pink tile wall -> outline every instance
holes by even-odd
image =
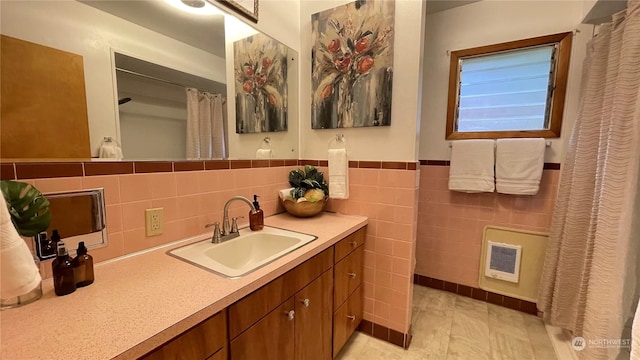
[[[278,201],[278,190],[288,187],[288,173],[293,167],[271,167],[231,170],[217,170],[77,177],[24,180],[33,184],[44,193],[99,188],[104,188],[107,223],[108,246],[90,250],[95,262],[99,262],[141,250],[212,231],[204,228],[206,224],[216,221],[222,222],[223,204],[234,195],[241,195],[251,199],[254,193],[260,195],[261,207],[267,216],[283,211]],[[164,207],[165,225],[164,234],[148,237],[145,233],[145,208]],[[230,216],[245,216],[237,222],[242,226],[247,225],[249,208],[245,204],[237,203],[230,207]],[[46,277],[51,277],[51,269],[50,260],[41,263],[42,274]]]
[[[330,200],[329,209],[340,213],[367,216],[369,220],[365,245],[364,302],[364,318],[375,323],[407,334],[411,321],[411,305],[413,289],[413,271],[415,263],[416,229],[418,197],[419,171],[411,170],[397,170],[349,168],[350,196],[348,200]]]
[[[416,255],[417,262],[415,272],[422,275],[478,288],[479,267],[483,230],[486,225],[492,225],[527,230],[548,232],[556,196],[560,170],[544,170],[540,190],[536,196],[518,196],[493,193],[467,194],[448,190],[448,182],[449,166],[440,166],[422,165],[420,169],[420,182]]]
[[[96,262],[102,261],[188,237],[208,232],[204,227],[207,223],[222,220],[222,210],[225,201],[236,194],[251,198],[254,193],[262,196],[260,201],[266,216],[283,211],[277,199],[277,191],[288,186],[288,173],[293,167],[260,168],[229,170],[193,171],[169,173],[134,174],[27,180],[44,193],[104,187],[105,191],[109,246],[90,250]],[[418,199],[419,171],[350,168],[350,198],[346,200],[331,200],[327,209],[341,213],[367,216],[369,220],[365,253],[364,289],[365,293],[364,319],[404,333],[408,332],[411,320],[412,282],[415,263]],[[149,237],[145,236],[144,209],[163,206],[165,214],[165,230],[162,235]],[[245,216],[238,223],[242,225],[248,223],[246,205],[237,202],[231,207],[230,216]],[[41,264],[44,277],[51,277],[50,260]],[[320,168],[324,173],[328,175],[326,168]]]

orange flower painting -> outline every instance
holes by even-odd
[[[312,52],[312,129],[377,126],[389,126],[391,117],[393,46],[395,0],[359,0],[354,2],[318,13],[312,15],[312,33],[314,46]]]
[[[238,41],[234,42],[234,63],[236,103],[236,133],[249,133],[286,131],[288,110],[287,101],[287,57],[288,48],[284,45],[268,36],[259,33]]]

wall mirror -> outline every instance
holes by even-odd
[[[187,159],[183,152],[161,152],[158,148],[185,148],[184,131],[168,131],[185,125],[175,120],[186,112],[183,108],[178,108],[176,98],[184,95],[186,86],[226,96],[226,124],[222,130],[226,152],[212,158],[254,158],[265,137],[270,136],[274,158],[298,158],[297,53],[291,49],[286,52],[290,77],[287,81],[288,117],[288,130],[279,132],[236,134],[235,90],[236,86],[233,55],[233,42],[258,33],[254,28],[214,6],[215,2],[199,2],[206,7],[206,13],[196,13],[180,0],[104,1],[83,0],[79,1],[0,1],[0,31],[3,35],[2,88],[3,133],[17,139],[25,137],[5,127],[4,120],[7,112],[38,107],[58,133],[51,132],[37,116],[17,112],[19,123],[25,122],[32,128],[37,128],[37,136],[45,145],[44,150],[34,153],[15,145],[10,156],[3,151],[3,159],[17,159],[31,161],[84,159],[97,156],[99,147],[106,136],[122,143],[124,160],[172,160]],[[29,57],[31,67],[49,81],[46,91],[37,81],[25,81],[23,77],[16,76],[10,62],[4,63],[5,37],[41,46],[44,53],[37,53]],[[16,92],[28,84],[22,103],[12,107],[6,104],[6,94]],[[65,56],[76,59],[77,66],[68,75],[55,67],[71,63]],[[68,146],[81,148],[68,154],[55,155],[53,149]],[[63,138],[72,129],[81,129],[81,134],[72,136],[73,142]],[[50,99],[52,94],[59,95],[42,109],[43,99]],[[137,149],[127,150],[127,144],[137,144]],[[76,105],[79,109],[63,108],[69,104]],[[58,60],[50,54],[61,55]],[[140,115],[146,111],[152,114]]]

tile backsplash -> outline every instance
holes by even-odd
[[[327,160],[239,160],[234,161],[154,162],[107,162],[44,164],[2,164],[1,173],[3,179],[14,178],[31,183],[44,193],[97,188],[104,188],[107,217],[108,247],[89,250],[96,262],[102,261],[207,232],[205,224],[222,220],[223,204],[235,194],[250,198],[254,194],[261,195],[260,201],[266,217],[283,211],[277,197],[278,190],[288,187],[288,171],[308,164],[316,166],[328,177]],[[420,173],[418,163],[412,162],[349,161],[350,198],[346,200],[330,200],[327,210],[341,213],[367,216],[369,220],[365,253],[364,294],[364,318],[375,324],[406,335],[410,329],[418,212],[418,189]],[[149,237],[145,235],[144,209],[163,207],[165,224],[163,235]],[[246,216],[238,222],[241,226],[248,223],[248,208],[243,204],[236,203],[231,207],[230,216]],[[50,260],[40,264],[45,277],[51,277]],[[57,177],[47,176],[48,169]]]
[[[31,183],[44,193],[100,188],[104,187],[108,246],[89,250],[96,263],[152,247],[208,232],[204,225],[217,221],[221,222],[224,203],[233,196],[240,195],[250,198],[255,194],[259,195],[261,205],[266,217],[283,211],[277,199],[278,190],[288,187],[288,172],[297,166],[285,165],[285,160],[272,160],[274,167],[268,163],[256,163],[262,167],[243,166],[237,169],[225,168],[218,170],[203,170],[162,172],[167,167],[141,166],[142,173],[132,173],[133,167],[114,167],[107,165],[117,163],[98,163],[97,167],[85,166],[84,171],[94,173],[117,172],[113,175],[67,176],[78,172],[72,165],[70,173],[61,168],[53,172],[63,177],[20,178],[19,181]],[[164,207],[164,234],[148,237],[145,233],[145,209]],[[248,206],[236,202],[230,209],[230,216],[244,216],[239,222],[240,227],[248,224]],[[50,261],[45,261],[40,265],[44,277],[51,277]],[[48,169],[50,164],[40,167],[28,163],[27,174]],[[3,164],[3,178],[7,178],[9,167]],[[22,166],[16,164],[18,178],[20,173]],[[160,172],[145,172],[146,168]],[[295,165],[298,160],[292,160]]]

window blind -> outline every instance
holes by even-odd
[[[537,130],[548,129],[548,117],[550,105],[550,83],[553,78],[555,44],[461,59],[457,123],[457,131],[463,132],[524,130]]]

